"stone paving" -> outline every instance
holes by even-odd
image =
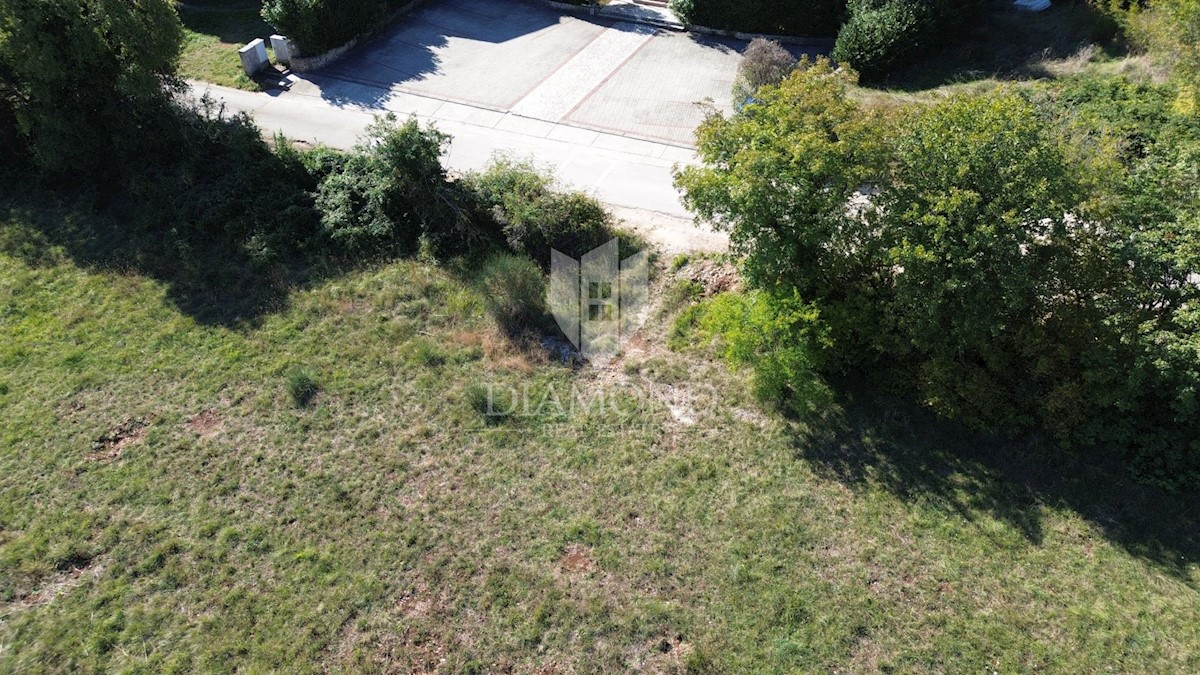
[[[388,36],[359,47],[345,59],[315,74],[312,81],[321,88],[323,77],[358,84],[353,98],[345,99],[345,87],[327,86],[328,97],[338,103],[387,108],[392,97],[414,94],[537,120],[687,147],[694,144],[693,131],[704,115],[696,103],[710,98],[718,109],[729,110],[729,94],[744,43],[736,40],[713,39],[607,18],[573,16],[518,0],[436,0],[399,21]]]

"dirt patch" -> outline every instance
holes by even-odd
[[[695,648],[684,639],[684,635],[674,634],[657,637],[642,645],[639,651],[639,656],[635,658],[637,671],[647,673],[681,673],[686,671],[686,660]]]
[[[411,618],[421,618],[428,617],[433,607],[433,603],[422,594],[411,593],[413,594],[407,594],[401,598],[397,605],[398,610],[405,616]]]
[[[607,205],[608,209],[622,224],[658,246],[668,255],[680,253],[699,252],[722,253],[729,249],[729,239],[727,233],[714,231],[710,226],[698,224],[691,219],[640,209]]]
[[[88,460],[105,462],[114,460],[127,448],[143,439],[154,420],[153,416],[128,418],[95,440],[88,455]]]
[[[703,290],[703,295],[707,297],[726,292],[734,292],[741,289],[741,279],[735,266],[730,263],[706,258],[702,258],[688,263],[679,273],[680,278],[688,279],[698,284]]]
[[[185,425],[187,429],[204,437],[208,437],[214,435],[224,427],[220,415],[214,410],[210,409],[201,412],[188,419]]]
[[[564,551],[559,560],[560,569],[564,572],[571,573],[582,573],[594,571],[596,567],[592,557],[592,553],[591,548],[581,544],[574,543],[565,547]]]
[[[17,590],[12,600],[6,603],[0,603],[0,618],[9,616],[12,612],[37,607],[48,603],[71,590],[87,580],[96,578],[103,572],[104,566],[93,560],[87,564],[60,572],[44,580],[37,588],[26,591]]]

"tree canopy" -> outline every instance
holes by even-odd
[[[169,0],[7,0],[0,7],[0,96],[14,121],[19,137],[24,139],[39,167],[61,174],[86,171],[103,171],[124,165],[118,157],[136,157],[139,130],[171,87],[178,84],[175,73],[182,42],[182,29],[177,15]]]

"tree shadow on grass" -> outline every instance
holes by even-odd
[[[130,226],[118,213],[98,213],[79,203],[47,203],[46,194],[36,201],[15,197],[0,201],[0,250],[34,267],[60,263],[64,257],[86,270],[140,274],[166,283],[168,300],[179,310],[202,324],[235,327],[255,324],[263,315],[287,309],[289,294],[312,276],[299,264],[275,263],[267,267],[252,260],[241,247],[221,238],[180,237],[177,232],[146,232]]]
[[[317,184],[296,159],[274,152],[246,117],[225,117],[222,111],[204,104],[199,111],[166,102],[150,109],[138,138],[119,139],[109,174],[51,178],[31,169],[15,183],[0,186],[1,249],[35,266],[65,256],[84,268],[138,273],[166,282],[169,299],[179,310],[204,324],[235,326],[256,322],[263,314],[284,310],[292,290],[335,273],[337,262],[315,250],[319,220],[312,193]]]
[[[228,44],[244,44],[256,38],[268,36],[275,31],[261,18],[262,0],[188,0],[177,4],[178,13],[185,28],[193,32],[213,36]]]
[[[1120,457],[1101,450],[1072,454],[1050,447],[1034,438],[1010,439],[982,436],[954,426],[911,404],[896,401],[854,382],[838,386],[839,402],[821,421],[796,427],[794,442],[799,456],[811,463],[820,474],[855,488],[878,484],[905,501],[922,501],[973,522],[986,515],[1008,523],[1035,546],[1044,541],[1043,515],[1044,509],[1069,509],[1089,521],[1104,537],[1177,578],[1192,583],[1187,567],[1200,563],[1200,493],[1173,494],[1133,481]]]

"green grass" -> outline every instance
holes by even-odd
[[[192,0],[176,4],[185,30],[185,42],[179,70],[180,76],[227,86],[253,90],[258,86],[243,73],[237,51],[255,38],[266,38],[275,32],[260,16],[261,0]]]
[[[310,282],[255,318],[223,324],[194,297],[184,303],[169,279],[147,276],[119,260],[81,259],[62,233],[9,210],[0,220],[0,671],[202,671],[671,672],[922,671],[955,672],[1100,671],[1196,672],[1200,667],[1200,549],[1195,502],[1133,487],[1090,461],[1049,458],[1022,445],[963,436],[918,413],[846,385],[841,406],[807,425],[787,422],[757,410],[743,380],[706,354],[663,350],[664,321],[609,370],[571,369],[510,341],[487,313],[485,297],[458,266],[399,261]],[[488,419],[481,397],[485,384],[531,392],[535,408],[546,386],[600,393],[625,385],[621,408]],[[297,371],[320,389],[305,407],[293,400]],[[630,384],[649,393],[633,407]]]

